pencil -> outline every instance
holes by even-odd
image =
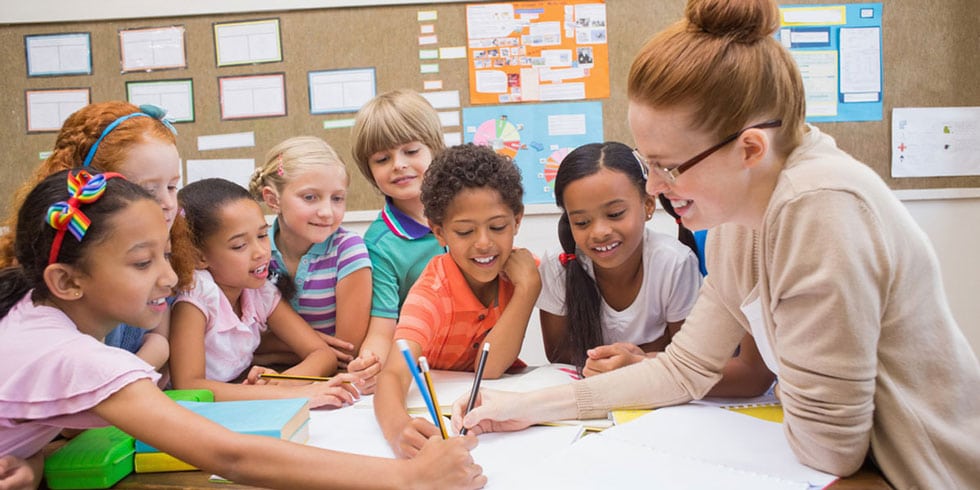
[[[259,375],[260,378],[275,379],[290,380],[311,381],[318,382],[331,380],[331,377],[322,377],[316,376],[296,375],[278,374],[270,373],[264,373]],[[351,383],[348,381],[343,381],[346,383]]]
[[[484,343],[470,395],[464,416],[474,408],[485,365],[490,347],[490,343]],[[462,427],[460,431],[460,435],[465,435],[468,431],[466,427]]]
[[[430,373],[428,362],[425,356],[419,356],[419,362],[424,379],[428,390],[431,396],[437,417],[436,424],[439,428],[442,435],[443,439],[448,439],[449,437],[439,403],[436,394]]]
[[[432,419],[437,422],[438,416],[431,397],[420,372],[418,366],[414,360],[409,346],[406,340],[402,339],[397,339],[396,344],[401,351],[411,374],[413,376]]]

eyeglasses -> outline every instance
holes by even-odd
[[[672,168],[664,168],[658,165],[651,166],[647,159],[640,154],[637,148],[633,148],[633,154],[639,164],[644,178],[648,180],[651,169],[656,176],[668,184],[673,184],[677,177],[689,169],[726,145],[734,141],[746,131],[750,129],[762,129],[780,127],[783,122],[780,120],[772,120],[750,126],[742,129],[724,139],[719,143],[696,155],[690,159]]]

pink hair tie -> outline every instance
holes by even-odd
[[[91,222],[89,218],[81,211],[80,206],[84,204],[90,204],[101,198],[105,191],[108,178],[123,177],[120,173],[109,172],[93,175],[83,169],[75,174],[68,172],[67,187],[71,195],[67,201],[61,201],[49,206],[45,220],[48,224],[57,231],[50,250],[49,259],[49,265],[57,261],[63,239],[66,231],[70,231],[73,236],[80,242],[86,234]]]
[[[559,261],[562,266],[566,266],[570,262],[576,260],[576,253],[561,253],[558,257]]]
[[[277,169],[276,171],[278,176],[283,176],[284,174],[283,157],[281,153],[280,153],[277,158]]]

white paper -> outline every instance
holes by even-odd
[[[980,107],[939,107],[935,108],[894,108],[892,115],[892,177],[919,177],[980,175]]]
[[[840,28],[840,92],[844,93],[857,92],[865,92],[876,93],[881,91],[881,63],[880,28],[876,27],[868,27],[864,28]]]
[[[442,59],[453,59],[466,58],[466,50],[465,46],[457,46],[451,47],[439,48],[439,57]]]
[[[439,72],[439,63],[425,63],[420,65],[420,73],[425,74],[431,74]]]
[[[177,80],[175,81],[133,82],[127,84],[127,99],[134,105],[151,104],[166,109],[166,119],[177,122],[194,121],[192,85],[191,80]]]
[[[424,92],[420,94],[423,97],[436,109],[443,109],[456,108],[460,107],[460,102],[459,91],[455,90],[450,90],[446,91],[442,91]]]
[[[221,115],[222,119],[230,119],[255,117],[281,116],[286,114],[284,84],[284,75],[276,75],[233,77],[219,79],[220,85]]]
[[[66,118],[74,112],[89,104],[89,90],[40,90],[27,92],[27,109],[28,131],[58,131]]]
[[[799,462],[789,445],[781,424],[767,421],[721,408],[689,404],[657,409],[626,424],[608,429],[599,435],[604,438],[610,438],[686,458],[697,459],[770,476],[789,481],[806,483],[822,488],[835,480],[835,476],[808,467]]]
[[[443,127],[447,127],[460,126],[460,111],[442,111],[438,113],[440,122]]]
[[[506,37],[519,27],[514,17],[513,4],[492,4],[490,5],[467,5],[467,35],[469,40],[489,38]],[[469,47],[473,47],[472,42]]]
[[[444,132],[443,138],[445,143],[447,147],[456,146],[462,144],[463,140],[462,133],[458,132]]]
[[[803,79],[806,101],[806,116],[836,116],[838,112],[838,88],[837,51],[830,51],[792,50],[791,54],[796,61]]]
[[[270,19],[261,21],[225,24],[218,24],[214,26],[218,66],[276,61],[282,60],[280,42],[279,23],[277,19]]]
[[[437,11],[430,10],[428,11],[419,11],[417,14],[417,21],[423,22],[426,21],[434,21],[438,19]]]
[[[53,75],[86,74],[91,73],[91,51],[89,33],[72,33],[68,34],[28,36],[25,39],[27,62],[28,76]]]
[[[833,24],[843,24],[844,20],[845,10],[840,7],[835,7],[817,8],[809,7],[807,8],[788,8],[780,9],[786,24],[806,24],[810,25]]]
[[[198,151],[203,151],[221,149],[251,147],[255,146],[254,132],[243,132],[239,133],[233,133],[214,135],[198,136]]]
[[[547,117],[548,123],[548,136],[571,135],[582,135],[586,134],[586,118],[584,114],[565,114],[563,115],[550,115]]]
[[[172,26],[170,27],[144,29],[124,30],[119,32],[122,55],[122,71],[137,71],[181,67],[186,67],[184,40],[184,28],[180,26]]]
[[[423,83],[423,89],[428,91],[433,90],[441,90],[443,87],[443,80],[424,80]]]
[[[476,91],[483,93],[507,93],[507,75],[504,71],[498,70],[478,70],[475,72],[476,80]]]
[[[375,69],[353,69],[351,70],[334,70],[309,73],[309,80],[311,103],[311,113],[354,112],[376,95]]]
[[[212,159],[210,160],[187,160],[186,166],[187,170],[186,178],[188,184],[207,178],[222,178],[236,183],[247,189],[249,184],[250,177],[254,171],[255,167],[254,159]]]
[[[585,84],[580,82],[575,83],[567,83],[542,85],[539,87],[540,95],[540,100],[544,101],[565,100],[585,99]]]

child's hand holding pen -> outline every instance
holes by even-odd
[[[246,377],[241,384],[250,385],[278,384],[279,380],[263,377],[263,375],[272,375],[279,374],[274,370],[263,366],[255,365],[250,368],[250,369]]]

